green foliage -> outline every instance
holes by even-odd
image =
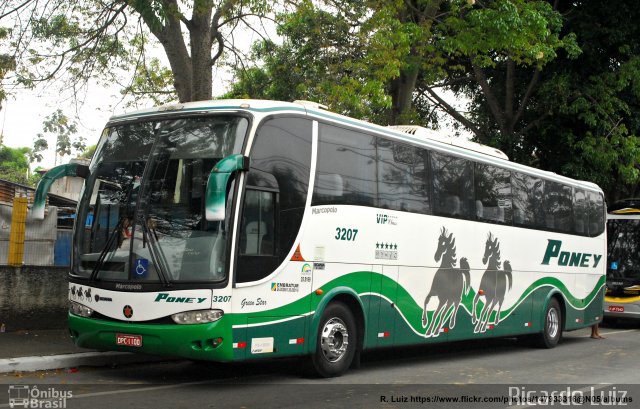
[[[377,24],[381,16],[371,12],[368,2],[351,0],[342,2],[332,9],[319,7],[310,1],[301,1],[293,13],[278,15],[278,33],[285,38],[283,44],[278,45],[270,41],[265,41],[254,46],[252,55],[253,67],[236,71],[237,80],[231,91],[223,97],[246,97],[288,100],[303,99],[316,101],[330,106],[332,110],[353,116],[374,120],[391,107],[391,99],[386,90],[389,81],[398,75],[402,56],[407,53],[407,47],[396,47],[404,33],[389,29],[382,32]]]
[[[503,0],[487,1],[471,7],[468,2],[459,0],[451,2],[451,13],[437,29],[440,39],[439,46],[447,56],[470,58],[472,63],[482,68],[493,67],[505,60],[509,59],[520,65],[541,67],[554,59],[557,55],[557,50],[562,48],[566,50],[570,56],[577,56],[580,51],[576,44],[574,35],[569,34],[561,38],[562,17],[548,2],[524,0]]]
[[[0,178],[25,185],[29,185],[29,158],[31,153],[31,149],[26,147],[20,148],[11,148],[0,144],[0,174]]]
[[[177,101],[177,95],[173,85],[174,80],[172,70],[162,66],[160,62],[157,58],[153,58],[148,65],[141,64],[137,67],[137,71],[130,85],[121,90],[121,95],[132,95],[136,97],[128,106],[133,106],[138,99],[142,97],[151,100],[154,105],[161,105]]]
[[[572,177],[593,181],[604,189],[610,202],[639,194],[640,174],[640,88],[640,28],[637,23],[640,13],[635,2],[629,1],[616,2],[615,7],[602,0],[592,0],[588,2],[579,2],[569,9],[563,11],[568,17],[564,32],[574,32],[583,53],[575,60],[564,54],[546,66],[541,83],[540,90],[532,106],[530,117],[541,117],[539,124],[524,135],[537,159],[540,166]]]
[[[15,60],[12,55],[4,54],[0,53],[0,110],[2,107],[2,101],[6,98],[6,94],[2,86],[3,81],[7,74],[12,71],[16,69]],[[7,42],[7,39],[12,31],[6,28],[0,27],[0,46]]]
[[[90,145],[88,146],[87,146],[85,151],[81,153],[78,157],[82,159],[86,159],[91,160],[96,150],[97,146],[98,145]]]
[[[44,134],[38,134],[34,144],[32,156],[33,160],[40,162],[42,159],[42,152],[48,149],[48,144],[45,134],[53,134],[56,138],[56,155],[64,156],[71,155],[72,151],[76,151],[83,152],[86,148],[86,142],[85,138],[81,136],[74,139],[72,138],[77,132],[77,124],[66,116],[59,108],[54,112],[45,118],[43,122],[43,128]]]

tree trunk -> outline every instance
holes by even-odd
[[[191,48],[192,70],[192,101],[210,100],[212,97],[212,78],[211,55],[212,40],[211,39],[211,26],[212,8],[209,3],[209,7],[197,7],[194,11],[189,29]]]
[[[392,81],[391,85],[392,107],[389,120],[389,125],[397,125],[404,121],[407,115],[411,111],[413,100],[413,94],[415,90],[419,71],[416,67],[411,69],[401,72],[399,77]]]

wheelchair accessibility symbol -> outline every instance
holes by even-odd
[[[136,259],[135,262],[135,271],[134,269],[135,275],[139,278],[143,278],[147,276],[149,261],[148,259],[142,259]]]

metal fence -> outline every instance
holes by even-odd
[[[49,206],[44,220],[34,220],[28,212],[25,229],[23,265],[32,266],[68,266],[70,261],[71,245],[71,229],[58,229],[58,208],[54,206]],[[13,206],[0,203],[0,266],[9,264],[9,243],[12,218]]]

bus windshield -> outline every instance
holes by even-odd
[[[640,284],[640,219],[616,219],[610,218],[607,223],[608,237],[608,273],[609,279],[618,279],[623,281],[619,284],[626,286]]]
[[[91,174],[86,183],[80,202],[75,240],[75,253],[73,274],[87,278],[112,281],[183,282],[220,281],[226,279],[225,262],[226,243],[229,220],[207,222],[204,217],[206,183],[212,168],[222,158],[241,151],[249,123],[245,117],[230,115],[203,116],[130,123],[108,127],[104,132],[91,165]]]

